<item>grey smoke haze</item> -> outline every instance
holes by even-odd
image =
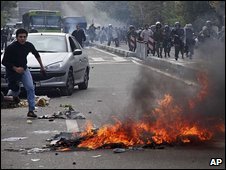
[[[95,26],[101,25],[99,26],[108,26],[108,24],[112,24],[114,26],[124,26],[124,24],[117,21],[108,17],[106,13],[102,12],[94,7],[94,2],[92,1],[61,1],[61,7],[62,15],[65,16],[85,16],[88,23],[88,27],[93,21]]]
[[[127,115],[134,120],[139,120],[148,115],[151,119],[148,121],[153,121],[152,110],[157,107],[156,101],[163,98],[164,94],[168,93],[173,97],[176,104],[183,108],[183,114],[189,121],[194,122],[198,121],[200,125],[209,128],[223,121],[225,117],[225,43],[215,40],[217,41],[208,41],[204,44],[200,46],[196,52],[195,57],[199,58],[206,62],[197,63],[196,67],[202,72],[206,71],[209,83],[209,87],[207,96],[201,102],[197,102],[196,108],[188,110],[188,100],[193,98],[199,93],[199,88],[195,87],[196,86],[190,87],[186,85],[182,86],[180,82],[176,80],[168,81],[168,78],[164,76],[156,76],[156,74],[149,70],[141,67],[139,77],[135,81],[133,86],[133,90],[131,94],[132,101],[128,107],[128,111]]]
[[[222,115],[224,118],[225,112],[225,44],[226,43],[215,40],[216,41],[212,40],[213,41],[208,41],[200,47],[200,48],[197,55],[201,58],[207,62],[201,64],[199,67],[207,70],[209,83],[210,88],[209,95],[206,101],[201,108],[205,108],[205,112],[210,113],[208,114]]]

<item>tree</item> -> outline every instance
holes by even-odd
[[[98,9],[107,13],[109,17],[110,17],[116,20],[123,22],[127,24],[130,24],[131,20],[131,11],[130,11],[128,6],[129,1],[94,1],[95,3],[95,7]]]
[[[133,11],[133,16],[132,16],[138,23],[138,24],[143,26],[143,25],[147,24],[151,25],[156,23],[158,21],[163,22],[163,17],[162,13],[163,9],[163,5],[164,1],[130,1],[130,6],[129,6],[131,11]]]
[[[126,22],[128,24],[133,24],[138,27],[143,26],[145,23],[150,25],[155,24],[157,20],[163,23],[161,24],[167,24],[172,26],[177,21],[181,22],[181,26],[185,26],[185,24],[189,23],[193,24],[193,26],[196,30],[200,30],[207,20],[211,20],[214,24],[220,27],[225,24],[225,1],[100,1],[96,3],[96,7],[101,10],[106,12],[110,16],[115,19]]]
[[[16,8],[17,6],[17,1],[1,1],[1,27],[9,20],[10,16],[11,16],[10,11],[12,8]]]
[[[225,1],[209,1],[210,6],[211,6],[216,13],[217,16],[219,21],[219,25],[220,27],[225,26]]]
[[[222,11],[226,10],[223,4],[226,2],[221,3],[221,1],[180,1],[182,12],[183,10],[183,15],[182,15],[186,22],[187,23],[192,23],[194,27],[197,30],[201,30],[202,28],[205,24],[207,20],[211,20],[213,23],[219,27],[223,24],[222,23],[223,19],[218,15],[216,11],[221,7],[223,9]]]
[[[163,10],[162,12],[164,23],[165,24],[172,26],[174,26],[175,22],[180,22],[183,26],[186,23],[183,16],[183,11],[181,9],[181,4],[177,2],[173,1],[165,1],[163,5]]]

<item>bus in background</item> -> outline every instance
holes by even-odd
[[[30,31],[32,28],[37,30],[39,32],[61,32],[61,13],[60,11],[44,10],[29,10],[29,11],[24,14],[23,13],[22,20],[24,28],[28,31]]]
[[[62,22],[63,32],[67,33],[71,33],[76,29],[76,25],[78,24],[80,25],[80,29],[81,27],[85,32],[87,27],[87,22],[85,17],[70,17],[66,16],[62,18]]]

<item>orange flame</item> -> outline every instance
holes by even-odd
[[[88,137],[77,146],[79,147],[84,147],[92,149],[96,149],[110,144],[124,144],[125,146],[129,146],[149,144],[153,142],[160,144],[165,142],[170,143],[177,142],[179,141],[184,143],[191,142],[191,136],[194,136],[201,141],[203,141],[211,139],[213,135],[212,131],[201,127],[197,122],[190,122],[183,116],[183,112],[182,108],[175,104],[171,95],[166,94],[163,99],[158,102],[159,106],[151,112],[155,120],[141,120],[136,122],[129,120],[122,122],[115,118],[115,124],[111,125],[109,124],[102,127],[96,132],[92,131],[92,126],[90,122],[88,124],[85,131],[80,135]]]

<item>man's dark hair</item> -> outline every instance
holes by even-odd
[[[16,32],[16,36],[17,38],[19,34],[21,34],[25,33],[27,37],[28,34],[27,30],[23,29],[24,28],[19,28]]]

